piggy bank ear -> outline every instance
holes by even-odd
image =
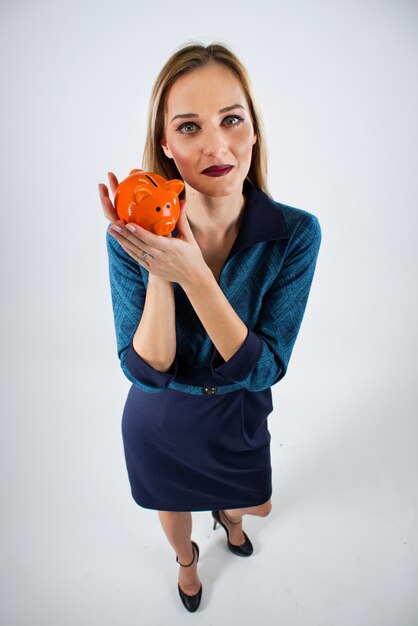
[[[134,197],[136,202],[139,203],[144,199],[152,195],[151,191],[145,186],[144,185],[140,185],[133,189],[133,191]]]
[[[184,187],[184,183],[180,180],[174,179],[169,181],[168,181],[164,184],[164,188],[168,191],[172,191],[178,195],[180,194]]]

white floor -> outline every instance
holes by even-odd
[[[395,381],[392,394],[387,389],[386,412],[377,409],[374,390],[339,393],[334,384],[332,402],[316,380],[304,385],[304,394],[295,393],[296,372],[289,376],[290,383],[274,387],[275,409],[269,420],[272,437],[273,511],[267,518],[244,517],[244,528],[254,544],[254,554],[245,560],[227,551],[225,531],[219,527],[213,532],[210,512],[193,513],[193,538],[200,546],[199,574],[203,585],[202,604],[194,617],[184,609],[177,592],[178,564],[160,526],[157,513],[137,506],[131,497],[124,462],[120,430],[120,418],[127,387],[114,368],[100,384],[101,394],[90,378],[88,365],[75,371],[60,365],[42,385],[9,388],[8,424],[2,439],[5,448],[2,458],[2,581],[1,623],[8,626],[115,626],[183,624],[192,619],[204,625],[257,623],[292,626],[414,626],[418,623],[417,580],[417,494],[415,465],[416,426],[404,403],[399,403],[402,381]]]
[[[204,626],[418,626],[418,553],[417,234],[418,230],[417,155],[417,2],[293,1],[201,4],[189,0],[167,3],[39,0],[1,3],[0,36],[6,97],[2,97],[2,174],[0,396],[0,626],[173,626],[194,623]],[[244,527],[256,550],[248,560],[229,553],[223,528],[213,531],[210,511],[194,513],[193,539],[200,545],[199,571],[204,593],[198,613],[188,614],[178,597],[176,557],[160,526],[157,512],[139,508],[131,497],[123,453],[120,422],[129,384],[118,366],[109,288],[104,220],[97,188],[110,169],[120,178],[141,164],[149,96],[159,70],[177,48],[190,41],[227,43],[246,66],[265,120],[270,191],[275,199],[319,216],[323,238],[308,307],[286,377],[273,388],[275,411],[269,416],[273,477],[273,512],[266,518],[244,517]]]

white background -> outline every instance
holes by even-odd
[[[42,1],[3,0],[0,6],[1,85],[1,298],[1,492],[1,622],[10,626],[92,626],[182,624],[193,618],[203,625],[264,623],[288,626],[404,626],[417,624],[417,363],[416,318],[417,292],[417,114],[418,4],[412,1],[331,0],[174,2]],[[129,385],[117,361],[105,242],[106,225],[97,189],[110,169],[121,179],[140,164],[144,144],[146,112],[153,82],[165,62],[177,48],[191,42],[228,44],[247,67],[262,108],[269,149],[269,188],[276,200],[314,213],[321,222],[323,240],[307,310],[285,379],[273,388],[275,409],[269,418],[273,473],[273,510],[269,518],[244,517],[244,527],[256,549],[250,560],[237,558],[227,550],[224,529],[213,532],[210,512],[193,513],[193,538],[200,546],[199,574],[204,587],[199,617],[190,618],[177,595],[178,564],[154,511],[141,508],[131,499],[119,425]]]

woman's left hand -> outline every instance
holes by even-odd
[[[127,253],[152,274],[171,282],[176,282],[183,286],[192,284],[211,272],[205,261],[188,222],[185,207],[185,200],[181,200],[180,205],[180,215],[177,223],[178,237],[156,235],[134,223],[129,223],[125,225],[119,221],[116,225],[122,229],[120,233],[114,231],[112,224],[109,229],[109,233],[116,238]],[[143,260],[139,259],[145,251],[149,254]]]

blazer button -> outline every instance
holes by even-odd
[[[216,392],[216,387],[204,387],[203,390],[204,390],[204,394],[211,395],[215,394]]]

